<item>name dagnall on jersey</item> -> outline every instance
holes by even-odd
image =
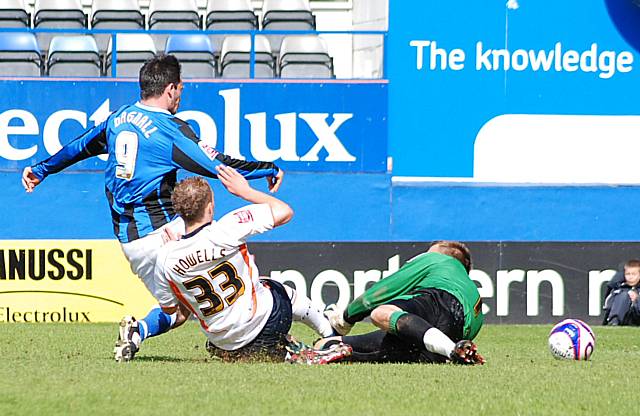
[[[124,111],[113,119],[115,127],[119,127],[122,123],[129,123],[137,127],[146,138],[150,138],[151,134],[159,129],[153,125],[153,120],[149,119],[149,117],[142,112],[134,111],[126,112],[128,111]]]

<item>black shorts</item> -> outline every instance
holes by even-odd
[[[448,292],[438,289],[427,289],[417,292],[417,296],[407,300],[394,300],[387,303],[387,304],[396,306],[405,311],[419,316],[431,325],[444,333],[455,342],[462,339],[464,328],[464,308],[457,298]]]
[[[343,341],[353,347],[352,361],[377,362],[432,363],[440,363],[445,362],[447,358],[441,355],[427,351],[422,342],[411,343],[392,334],[380,330],[368,334],[343,337]],[[459,341],[462,337],[464,326],[464,310],[460,302],[452,295],[447,292],[437,289],[427,289],[419,292],[416,297],[406,300],[396,300],[386,303],[396,306],[405,311],[417,315],[423,319],[430,325],[440,330],[455,342]]]
[[[249,359],[283,361],[286,354],[286,350],[287,336],[292,324],[292,304],[283,285],[276,281],[268,279],[261,279],[262,284],[269,288],[273,298],[273,305],[271,313],[265,325],[260,333],[248,344],[236,350],[228,351],[217,348],[209,343],[207,343],[207,348],[212,354],[221,358],[226,361],[245,360]]]

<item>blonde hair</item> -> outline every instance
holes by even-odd
[[[174,210],[181,216],[187,225],[192,224],[203,217],[207,204],[212,201],[213,192],[207,181],[203,177],[195,176],[183,180],[176,185],[171,198]]]

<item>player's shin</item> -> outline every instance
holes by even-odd
[[[161,308],[157,307],[152,309],[145,318],[139,321],[139,327],[141,342],[147,338],[159,335],[169,331],[175,323],[177,317],[177,313],[170,314],[163,312]]]
[[[312,302],[305,294],[298,292],[294,289],[285,285],[285,288],[292,304],[292,311],[293,319],[304,323],[317,332],[320,336],[325,337],[334,335],[333,328],[319,307]]]
[[[416,344],[422,343],[428,351],[449,357],[455,347],[455,343],[444,333],[431,325],[426,321],[418,316],[410,313],[400,312],[394,312],[391,318],[391,323],[390,327],[391,331],[400,337]]]

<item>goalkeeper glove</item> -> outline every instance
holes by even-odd
[[[347,335],[350,331],[353,326],[354,325],[349,323],[344,320],[344,315],[343,311],[338,309],[337,305],[333,304],[327,306],[324,312],[325,317],[326,316],[335,332],[336,332],[340,335]]]

